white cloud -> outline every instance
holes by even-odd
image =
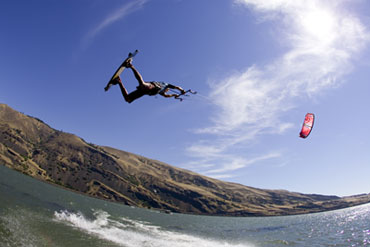
[[[91,30],[90,30],[84,38],[83,42],[85,45],[90,42],[101,32],[106,28],[116,22],[122,19],[131,13],[141,8],[148,0],[133,0],[128,2],[126,2],[120,7],[114,11],[110,14],[102,21]]]
[[[252,9],[265,20],[274,20],[279,26],[279,30],[284,30],[278,38],[290,49],[275,60],[265,66],[254,65],[244,71],[236,73],[220,81],[211,82],[211,92],[209,96],[215,107],[211,126],[196,130],[198,133],[215,135],[216,140],[208,141],[203,140],[189,147],[188,151],[196,153],[198,157],[207,157],[208,161],[213,160],[215,164],[220,163],[219,159],[223,156],[228,156],[233,148],[266,133],[273,134],[280,134],[294,125],[281,120],[282,114],[295,107],[298,97],[310,97],[324,90],[337,87],[342,81],[343,76],[349,73],[352,68],[352,60],[369,42],[369,32],[357,17],[345,11],[344,1],[338,0],[333,1],[309,0],[236,0],[236,4]],[[237,167],[244,162],[243,158],[236,158],[230,167]],[[223,165],[217,172],[228,171]],[[254,162],[262,161],[265,159],[258,159]]]
[[[226,131],[233,131],[241,127],[252,126],[260,130],[272,127],[281,113],[290,109],[294,106],[293,99],[301,94],[312,95],[324,89],[336,86],[341,82],[340,78],[351,70],[351,58],[366,45],[369,40],[369,35],[358,19],[341,11],[340,7],[333,4],[324,5],[323,1],[309,0],[284,0],[238,0],[237,2],[258,11],[280,13],[279,18],[286,32],[282,38],[289,42],[290,50],[274,61],[263,68],[259,68],[255,65],[242,72],[229,77],[219,82],[214,82],[213,90],[210,96],[220,112],[214,116],[214,124],[202,131],[207,132],[215,132],[220,134]]]
[[[201,158],[195,161],[184,164],[182,166],[186,166],[188,169],[195,170],[205,175],[218,179],[225,179],[235,177],[235,174],[240,174],[239,170],[256,164],[259,162],[278,158],[282,157],[282,153],[278,152],[272,152],[267,154],[259,156],[254,157],[249,159],[235,155],[218,153],[216,157],[209,157]],[[219,164],[215,164],[214,160],[218,160]]]
[[[249,160],[242,157],[233,157],[235,156],[230,157],[226,160],[225,164],[220,167],[212,169],[205,171],[205,174],[212,176],[216,174],[222,174],[226,172],[230,172],[238,170],[246,167],[261,161],[281,157],[281,153],[269,153],[269,154],[257,157],[250,159]]]

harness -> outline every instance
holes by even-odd
[[[152,81],[151,84],[155,86],[155,89],[149,91],[151,92],[147,93],[152,96],[155,95],[159,94],[164,95],[165,92],[168,88],[171,92],[178,93],[174,90],[174,86],[168,83],[167,83],[160,81],[161,82],[156,81]],[[179,96],[189,96],[188,93],[195,94],[198,92],[194,91],[193,91],[189,89],[183,93],[179,94],[174,98],[182,101],[183,99],[183,98]]]
[[[169,86],[170,84],[163,82],[154,81],[150,83],[153,84],[156,88],[158,90],[152,90],[149,95],[163,94]]]

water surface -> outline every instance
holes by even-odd
[[[200,216],[176,214],[167,214],[152,210],[135,208],[92,198],[56,187],[39,181],[4,167],[0,165],[0,246],[83,246],[166,247],[203,247],[210,246],[214,247],[289,246],[370,246],[370,204],[329,212],[296,216],[268,217],[251,217],[245,218]]]

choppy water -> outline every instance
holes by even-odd
[[[230,217],[211,217],[174,214],[170,215],[149,210],[134,208],[91,198],[55,187],[41,182],[24,175],[0,166],[0,246],[90,246],[161,247],[186,247],[190,246],[203,247],[224,247],[233,246],[237,247],[264,246],[370,246],[370,204],[337,211],[300,216],[236,218]]]

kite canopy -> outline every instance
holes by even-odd
[[[305,119],[300,133],[300,137],[303,138],[307,138],[311,131],[313,127],[314,123],[314,121],[315,117],[313,113],[307,113],[305,117]]]

